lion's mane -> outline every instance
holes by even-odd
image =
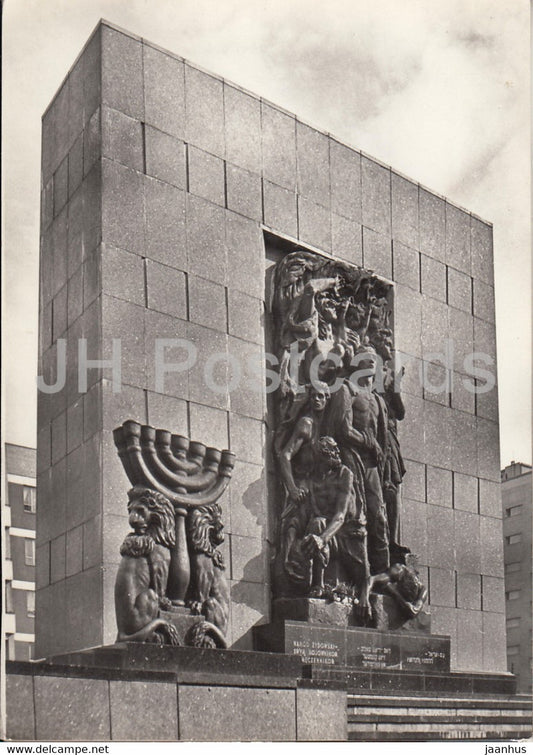
[[[219,504],[215,503],[208,506],[200,506],[193,509],[189,512],[188,519],[188,528],[189,540],[191,548],[195,553],[203,553],[212,558],[215,565],[221,569],[225,569],[222,555],[216,546],[223,541],[221,518],[222,513]],[[213,540],[214,531],[218,527],[219,534],[216,541]]]
[[[150,513],[150,523],[145,534],[152,538],[155,543],[166,547],[170,549],[174,546],[176,541],[175,524],[175,514],[173,505],[164,495],[150,488],[138,485],[135,485],[128,493],[128,512],[138,502],[146,506]]]

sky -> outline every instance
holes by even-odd
[[[35,445],[38,306],[38,261],[41,116],[99,19],[104,18],[268,99],[354,147],[360,149],[494,224],[496,306],[502,466],[513,460],[531,463],[531,386],[530,99],[529,1],[523,0],[293,0],[44,0],[3,0],[3,208],[4,437],[9,443]]]

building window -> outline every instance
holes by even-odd
[[[12,586],[11,582],[5,582],[5,596],[6,602],[5,607],[6,613],[14,613],[13,604],[13,597]]]
[[[520,618],[511,618],[506,621],[506,625],[507,629],[518,628],[520,625]]]
[[[33,643],[29,643],[27,644],[28,654],[28,659],[30,662],[33,658],[34,643],[33,645]]]
[[[23,507],[25,512],[30,513],[36,513],[36,491],[34,487],[27,486],[23,486]]]
[[[517,533],[505,537],[507,545],[515,544],[521,542],[521,533]]]
[[[25,539],[25,561],[26,565],[31,566],[35,566],[35,541],[32,539]]]
[[[35,591],[27,591],[26,593],[27,613],[28,617],[33,618],[35,617]]]
[[[506,600],[510,601],[519,599],[520,595],[520,590],[512,590],[506,592]]]
[[[522,511],[522,504],[518,505],[512,506],[506,509],[506,516],[509,517],[520,515]]]
[[[517,572],[521,570],[521,563],[519,562],[512,562],[505,565],[505,571],[506,573],[510,573]]]
[[[509,656],[518,655],[520,651],[520,647],[515,645],[516,646],[509,646],[507,649],[507,655]]]
[[[11,541],[9,532],[9,528],[5,528],[5,540],[4,538],[5,546],[5,557],[6,559],[10,559],[12,558],[11,553]]]

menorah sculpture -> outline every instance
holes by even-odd
[[[191,614],[205,617],[205,621],[192,625],[185,639],[186,644],[224,647],[229,609],[229,590],[223,574],[224,565],[222,555],[216,547],[224,540],[220,506],[216,502],[229,484],[236,456],[228,450],[220,450],[169,432],[129,420],[113,431],[114,441],[125,471],[133,487],[129,492],[129,521],[134,531],[128,535],[121,548],[122,559],[115,586],[115,602],[119,641],[146,641],[171,644],[181,644],[171,615],[181,607],[188,606]]]

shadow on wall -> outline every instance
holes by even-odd
[[[252,649],[252,626],[268,621],[270,616],[270,578],[269,565],[270,545],[264,536],[268,532],[265,472],[262,468],[261,476],[250,484],[242,495],[242,505],[254,518],[255,537],[237,536],[232,537],[232,572],[233,580],[231,588],[231,645],[236,649]]]

